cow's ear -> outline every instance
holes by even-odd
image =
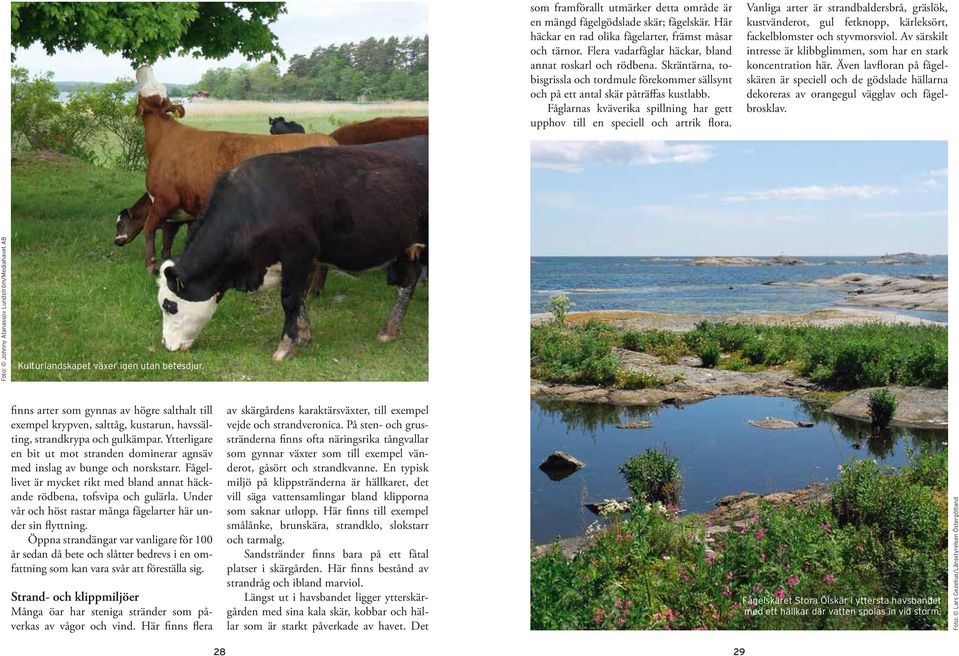
[[[175,293],[179,295],[184,286],[184,281],[181,275],[173,265],[171,265],[163,269],[163,273],[166,279],[168,288]]]

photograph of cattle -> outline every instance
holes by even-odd
[[[428,379],[428,156],[426,4],[422,3],[323,3],[269,3],[85,3],[20,3],[13,7],[11,196],[12,378],[19,380],[424,380]],[[171,32],[153,35],[136,32],[135,24],[161,19]],[[82,24],[84,40],[64,37]],[[143,248],[125,248],[143,232]],[[163,233],[158,255],[156,231]]]

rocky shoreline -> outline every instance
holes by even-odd
[[[801,326],[834,327],[875,323],[890,325],[920,325],[937,324],[930,321],[906,315],[861,308],[836,307],[803,313],[733,313],[723,314],[681,313],[669,314],[665,313],[623,310],[571,312],[567,317],[567,323],[585,323],[594,318],[624,330],[645,330],[658,329],[676,332],[685,332],[694,329],[697,323],[704,321],[719,323],[737,323],[772,326]],[[531,322],[535,324],[552,320],[552,316],[545,313],[531,315]]]
[[[946,276],[938,275],[927,275],[912,277],[902,277],[856,273],[848,274],[807,282],[777,281],[765,283],[772,286],[802,286],[806,287],[829,286],[846,287],[847,296],[836,303],[843,305],[881,307],[938,312],[948,312],[948,280]]]
[[[760,258],[744,256],[707,256],[694,259],[691,263],[694,266],[786,266],[809,265],[810,263],[795,257],[780,255],[780,256],[765,258]]]

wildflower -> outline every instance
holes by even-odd
[[[724,585],[721,592],[722,596],[723,596],[728,598],[732,596],[732,593],[730,588],[729,585]]]
[[[755,534],[755,540],[760,541],[765,537],[765,533],[764,529],[760,528]]]
[[[707,564],[711,565],[714,564],[717,559],[717,557],[714,552],[708,552],[706,555],[706,560]]]
[[[765,590],[764,589],[762,585],[758,583],[756,583],[753,587],[753,591],[757,593],[761,593]]]
[[[784,599],[785,595],[785,591],[780,587],[781,588],[777,588],[773,595],[779,600],[780,600]]]
[[[821,530],[828,533],[830,528],[829,525],[828,521],[823,521],[825,522],[820,523],[820,526]]]
[[[801,578],[797,575],[792,575],[786,579],[786,583],[788,587],[795,587],[799,582]]]
[[[602,622],[602,618],[598,615],[596,616],[594,616],[593,621],[594,624],[599,624]]]
[[[664,624],[662,628],[662,630],[672,630],[671,628],[668,624]]]
[[[731,580],[735,577],[734,576],[732,571],[728,571],[726,574],[726,575],[727,580]]]
[[[706,528],[708,528],[712,527],[712,523],[711,520],[707,519],[705,523]]]
[[[724,542],[721,540],[717,540],[715,543],[717,550],[721,550],[720,551],[724,549]]]
[[[626,622],[626,619],[624,618],[620,618],[618,622],[619,626],[624,626]]]
[[[632,601],[627,599],[625,602],[625,606],[628,610],[629,609],[632,607],[633,603]]]
[[[667,608],[665,613],[666,617],[670,620],[674,620],[676,616],[673,610],[668,608]]]
[[[760,557],[761,561],[765,562],[767,557],[765,552],[761,552],[760,555]]]
[[[705,626],[699,626],[701,627],[697,627],[695,630],[705,631],[706,630],[710,630]]]
[[[652,620],[654,623],[657,622],[661,621],[665,619],[663,615],[657,613],[652,616]]]
[[[664,561],[668,561],[671,559],[670,556],[666,555],[663,555],[662,558]]]
[[[757,605],[755,601],[756,600],[750,599],[748,602],[748,606],[751,608],[755,607]]]
[[[836,578],[831,574],[827,574],[824,578],[823,580],[827,583],[831,584],[835,582]]]
[[[617,609],[621,609],[623,606],[623,602],[621,599],[617,599],[614,603],[614,604]]]

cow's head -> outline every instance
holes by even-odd
[[[148,193],[143,195],[133,207],[121,210],[116,219],[116,232],[114,242],[116,246],[123,246],[132,241],[142,230],[152,206],[152,198]]]
[[[152,67],[148,65],[143,65],[136,72],[137,86],[137,113],[144,116],[153,114],[163,116],[172,114],[180,119],[186,114],[182,105],[172,103],[169,99],[165,86],[157,81],[153,74]]]
[[[285,122],[285,118],[281,116],[279,117],[268,117],[269,123],[272,126],[277,123],[283,123]]]
[[[158,278],[158,292],[157,299],[161,310],[163,322],[162,340],[165,348],[171,351],[185,350],[189,349],[203,328],[213,316],[217,306],[217,299],[215,295],[207,300],[189,301],[181,297],[186,282],[171,260],[167,260],[161,266]]]

